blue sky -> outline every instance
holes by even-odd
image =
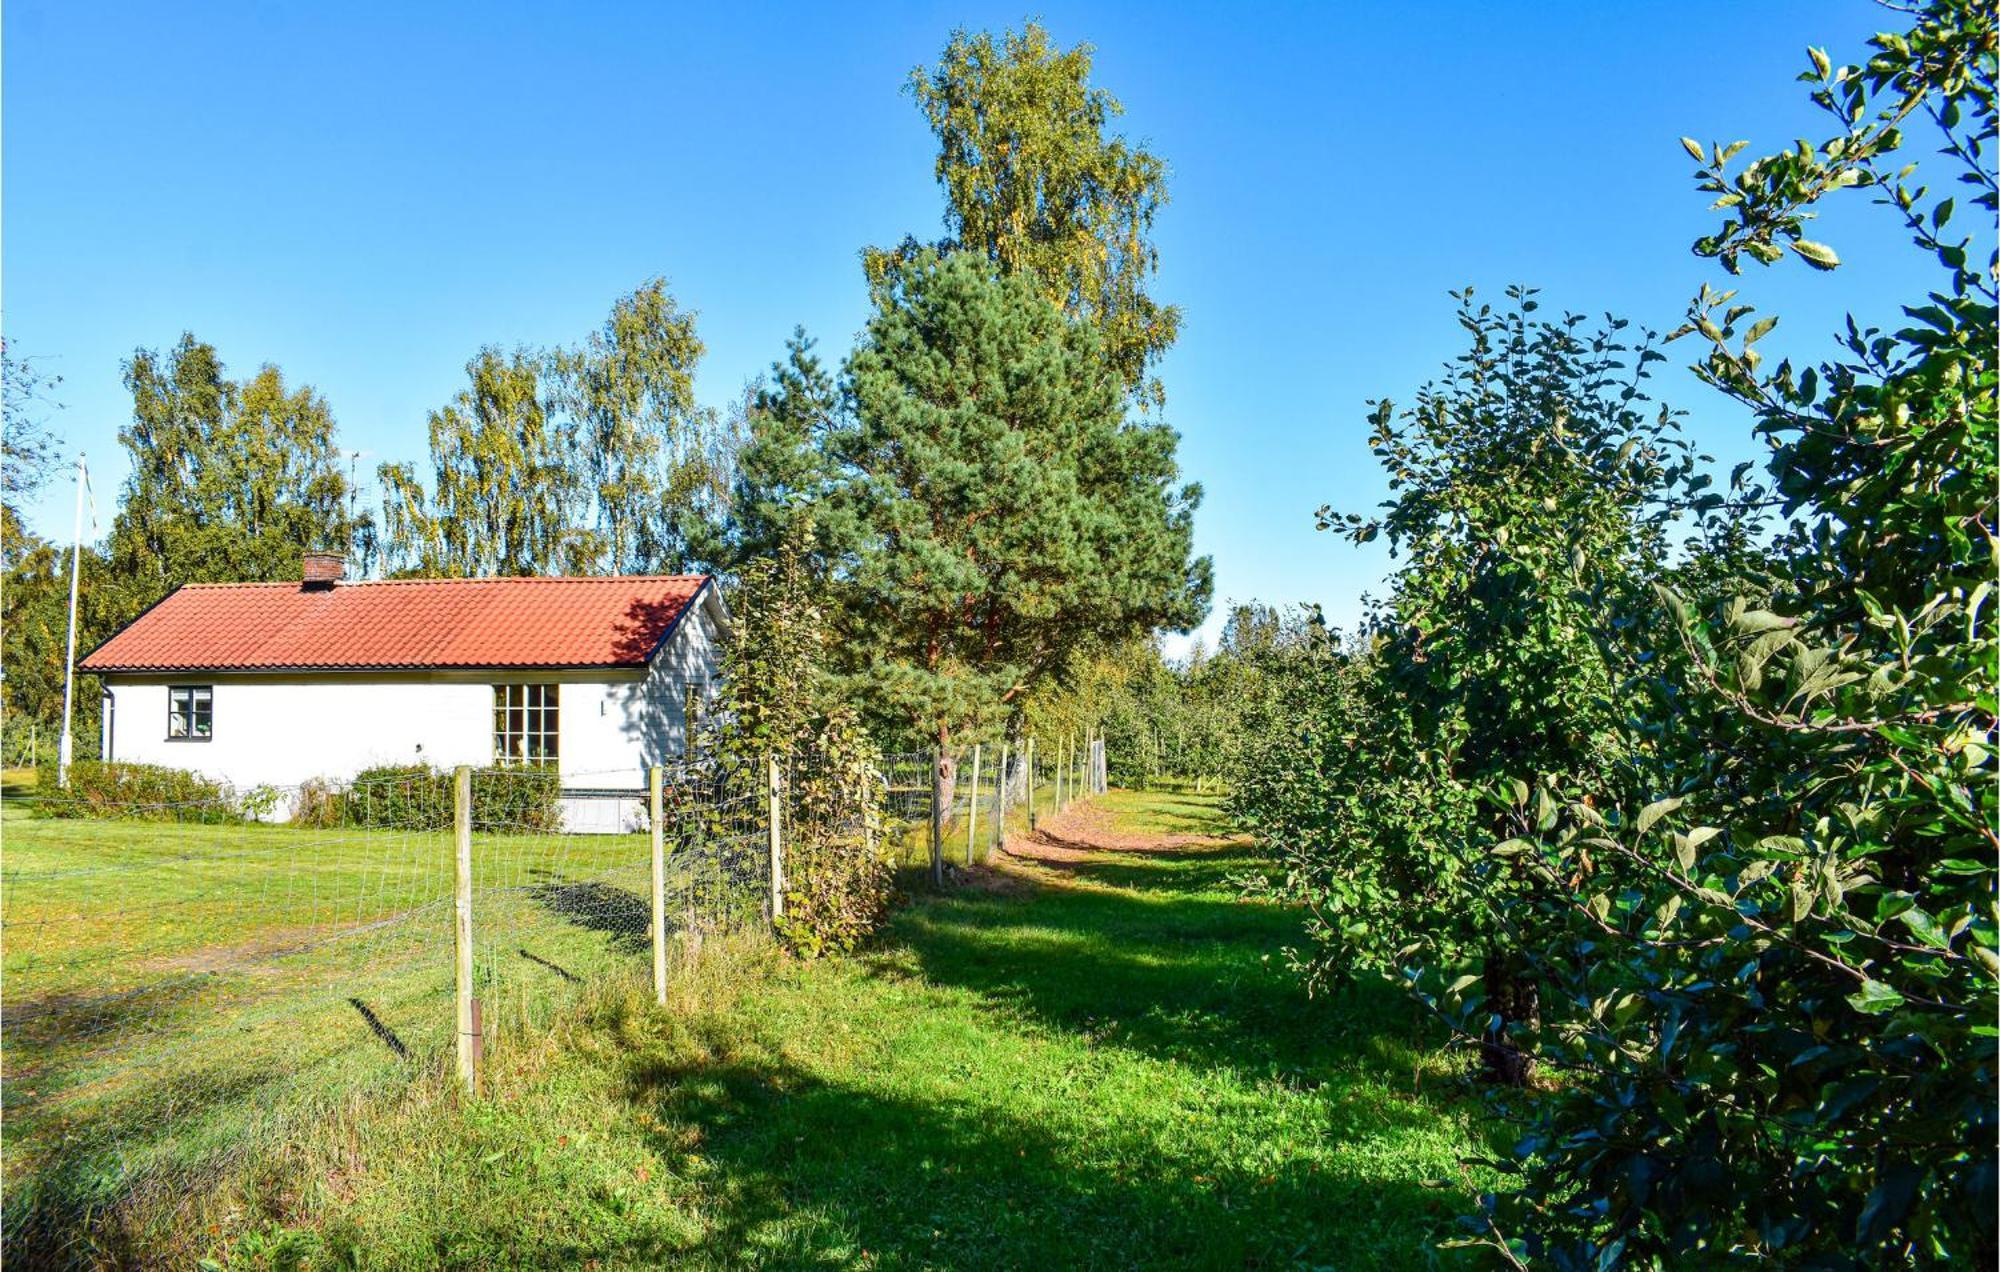
[[[119,362],[193,330],[240,376],[266,361],[324,392],[362,465],[424,455],[425,412],[449,400],[479,346],[572,342],[599,323],[615,297],[657,274],[701,317],[703,399],[721,406],[774,359],[798,322],[838,358],[866,317],[858,250],[941,230],[931,137],[902,86],[911,66],[934,60],[952,27],[1018,25],[1023,9],[988,5],[240,4],[9,0],[4,13],[4,326],[16,350],[63,377],[58,432],[90,456],[105,520],[125,465],[114,436],[129,413]],[[1384,494],[1365,442],[1365,400],[1406,397],[1459,346],[1447,290],[1470,283],[1494,298],[1512,281],[1541,285],[1547,305],[1672,327],[1699,284],[1722,276],[1687,248],[1712,223],[1677,137],[1746,138],[1765,150],[1826,132],[1793,80],[1812,42],[1850,60],[1893,15],[1854,0],[1758,5],[1601,3],[1047,6],[1038,12],[1057,40],[1097,46],[1096,80],[1125,102],[1124,130],[1169,161],[1172,201],[1158,222],[1159,296],[1184,307],[1184,336],[1162,367],[1186,473],[1206,486],[1198,546],[1215,557],[1218,600],[1316,601],[1347,621],[1388,563],[1313,530],[1314,508],[1367,509]],[[1886,319],[1912,290],[1908,256],[1877,220],[1842,217],[1821,228],[1849,263],[1830,277],[1791,267],[1750,275],[1745,298],[1786,316],[1766,351],[1817,353],[1842,311]],[[1722,463],[1759,454],[1741,417],[1677,368],[1662,383]],[[59,482],[30,514],[42,532],[66,537],[70,490]]]

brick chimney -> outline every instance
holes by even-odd
[[[321,590],[330,588],[344,578],[345,553],[330,551],[308,551],[303,554],[302,569],[302,590]]]

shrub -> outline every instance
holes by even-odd
[[[380,829],[446,831],[454,825],[453,774],[425,764],[376,766],[356,775],[341,802],[344,824]],[[560,778],[556,770],[525,768],[480,768],[472,773],[473,829],[477,831],[549,832],[561,825]]]
[[[1686,328],[1708,344],[1697,374],[1753,414],[1770,443],[1773,492],[1794,524],[1780,542],[1783,583],[1770,587],[1665,588],[1637,714],[1653,728],[1646,795],[1630,799],[1603,782],[1518,788],[1519,827],[1489,852],[1546,880],[1537,913],[1509,904],[1507,918],[1557,933],[1541,945],[1539,973],[1567,1009],[1542,1044],[1568,1078],[1536,1107],[1517,1159],[1520,1189],[1493,1199],[1501,1227],[1525,1234],[1523,1252],[1558,1267],[1709,1264],[1755,1256],[1807,1266],[1993,1266],[1996,1260],[1995,1001],[1996,671],[2000,671],[1993,605],[1999,482],[1994,265],[1949,226],[1955,197],[1978,206],[1980,239],[1993,228],[1996,29],[1991,7],[1935,0],[1905,34],[1877,35],[1867,64],[1837,68],[1817,49],[1804,79],[1837,135],[1821,149],[1806,142],[1730,171],[1739,144],[1700,153],[1701,184],[1727,219],[1695,248],[1731,269],[1797,256],[1820,271],[1839,266],[1834,249],[1802,237],[1826,197],[1867,188],[1918,247],[1929,286],[1891,334],[1849,320],[1833,361],[1765,368],[1756,346],[1776,325],[1731,293],[1702,293]],[[1905,164],[1905,135],[1948,160],[1930,195]]]
[[[174,822],[236,821],[241,817],[234,793],[228,785],[185,770],[156,765],[122,762],[78,761],[70,765],[68,790],[57,788],[55,768],[43,768],[38,777],[38,803],[44,815],[66,818],[99,818]]]
[[[831,641],[824,582],[802,550],[799,530],[787,535],[775,555],[744,566],[735,599],[737,637],[730,648],[719,708],[700,741],[708,763],[718,774],[760,775],[772,757],[780,764],[785,786],[785,916],[776,925],[779,938],[805,957],[850,949],[880,922],[893,892],[893,870],[879,831],[879,792],[872,775],[877,758],[852,709],[840,703],[823,665]]]
[[[294,799],[291,822],[294,826],[309,829],[327,829],[349,824],[347,820],[347,791],[330,780],[323,778],[312,778],[301,784]]]
[[[453,826],[453,807],[450,775],[426,764],[377,765],[359,772],[349,784],[345,801],[345,823],[366,828],[417,831],[443,831]]]
[[[836,709],[819,722],[788,760],[785,784],[785,916],[776,924],[781,940],[806,958],[851,950],[882,921],[892,896],[894,880],[893,852],[881,835],[881,789],[875,774],[875,757],[850,709]]]
[[[537,768],[482,768],[472,773],[473,825],[475,830],[526,833],[556,831],[561,825],[560,780],[557,770]]]

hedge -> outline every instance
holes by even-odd
[[[55,767],[42,768],[38,773],[37,806],[43,814],[51,817],[211,823],[239,821],[244,817],[236,794],[229,785],[186,770],[151,764],[86,760],[70,764],[68,789],[58,787]]]
[[[80,761],[71,765],[69,789],[55,788],[53,769],[42,770],[37,790],[37,807],[51,817],[210,823],[243,821],[271,812],[282,795],[267,787],[241,793],[228,784],[182,769],[140,763]],[[290,807],[293,825],[303,828],[353,826],[377,829],[448,831],[454,823],[452,773],[426,765],[384,765],[364,770],[345,786],[320,778],[301,783]],[[554,769],[480,768],[472,773],[473,825],[479,831],[549,832],[561,828],[560,781]]]
[[[342,799],[316,789],[310,802],[303,787],[298,812],[311,808],[314,821],[329,815],[316,805],[319,800],[337,801],[341,823],[366,828],[441,831],[450,829],[454,823],[453,774],[427,765],[389,765],[367,769],[356,775]],[[559,775],[553,770],[528,768],[480,768],[472,772],[473,829],[483,831],[545,832],[559,829],[561,822]]]

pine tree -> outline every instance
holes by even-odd
[[[1020,276],[995,277],[988,260],[972,252],[944,256],[925,250],[885,268],[873,286],[876,310],[846,370],[853,413],[833,430],[828,445],[845,470],[827,502],[852,539],[842,561],[850,649],[867,658],[858,678],[878,711],[947,753],[966,730],[992,722],[1038,681],[1056,672],[1075,649],[1199,621],[1211,594],[1210,562],[1190,557],[1197,486],[1176,486],[1175,433],[1161,424],[1128,422],[1122,381],[1105,363],[1096,326],[1067,318]]]
[[[737,459],[737,474],[732,503],[732,535],[725,555],[735,567],[776,552],[781,544],[798,539],[798,527],[806,517],[825,517],[824,497],[836,473],[824,445],[842,406],[837,385],[814,351],[815,342],[799,327],[787,342],[785,359],[773,365],[769,379],[753,389],[747,413],[748,439]],[[808,549],[824,546],[831,529],[821,520],[807,543]]]

